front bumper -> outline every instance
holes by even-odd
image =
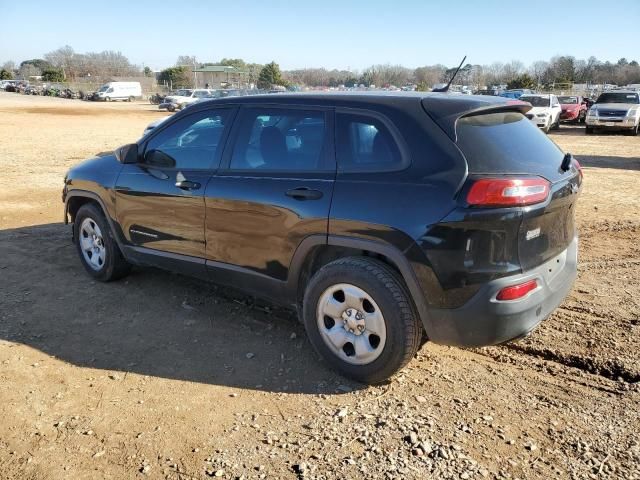
[[[587,117],[585,122],[587,126],[595,128],[604,129],[618,130],[625,129],[633,129],[637,123],[636,119],[632,117],[612,117],[608,118],[596,117]]]
[[[577,262],[578,240],[576,236],[567,249],[543,264],[525,273],[498,279],[487,283],[464,306],[453,309],[430,309],[429,314],[430,327],[427,332],[430,341],[440,344],[467,347],[489,346],[507,342],[526,335],[551,314],[562,302],[573,286],[577,273]],[[537,289],[520,299],[512,301],[498,301],[494,298],[502,288],[522,283],[536,278],[538,285]]]
[[[563,121],[573,121],[579,119],[580,115],[580,111],[575,110],[575,111],[566,110],[561,113],[560,119]]]
[[[539,117],[535,115],[527,118],[535,125],[540,128],[545,128],[549,125],[551,121],[551,116]]]

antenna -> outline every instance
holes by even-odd
[[[455,71],[447,85],[444,87],[436,89],[433,89],[432,92],[440,92],[444,93],[448,91],[453,81],[461,68],[467,57],[465,55],[460,64]]]

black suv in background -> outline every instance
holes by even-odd
[[[572,286],[576,274],[577,248],[574,213],[582,178],[581,167],[526,119],[527,103],[497,97],[400,93],[392,94],[294,94],[228,98],[204,102],[173,116],[139,141],[70,169],[64,185],[65,220],[73,222],[73,236],[81,261],[89,274],[102,282],[122,278],[133,265],[152,265],[228,285],[297,309],[313,346],[339,373],[369,384],[387,379],[413,357],[424,338],[440,344],[468,346],[494,345],[526,335],[560,304]]]

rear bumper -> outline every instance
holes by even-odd
[[[430,327],[427,332],[430,341],[441,344],[468,347],[488,346],[503,343],[526,335],[551,314],[562,302],[573,286],[577,273],[577,259],[578,241],[576,237],[565,251],[541,265],[525,273],[498,279],[487,283],[464,306],[454,309],[431,309],[429,313]],[[501,289],[508,286],[522,283],[536,278],[539,287],[522,299],[511,301],[498,301],[494,298]]]

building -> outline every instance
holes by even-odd
[[[234,87],[238,88],[247,86],[249,76],[248,72],[242,71],[232,66],[219,66],[206,66],[193,69],[194,74],[195,88],[206,88],[207,83],[211,89]]]

